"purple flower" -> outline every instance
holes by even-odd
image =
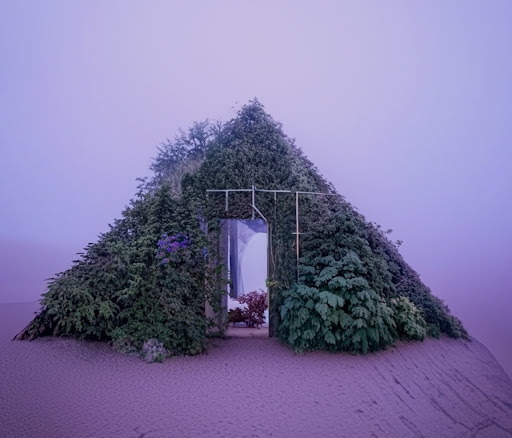
[[[162,234],[162,239],[158,240],[158,247],[161,251],[157,252],[157,257],[162,258],[165,252],[169,253],[173,253],[178,251],[179,249],[183,249],[189,247],[190,243],[188,236],[180,232],[175,235],[169,236],[166,233]]]

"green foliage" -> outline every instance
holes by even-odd
[[[370,223],[336,192],[258,101],[254,100],[242,108],[234,119],[225,124],[205,122],[196,123],[187,131],[181,131],[174,141],[162,145],[151,167],[155,175],[148,180],[142,180],[136,197],[106,233],[102,234],[69,269],[51,280],[41,301],[43,310],[17,338],[28,339],[43,335],[71,336],[112,341],[120,350],[139,351],[148,339],[157,339],[168,354],[195,354],[204,350],[206,331],[214,326],[222,336],[228,317],[220,302],[226,285],[219,218],[250,219],[253,214],[248,193],[231,193],[229,199],[229,210],[225,209],[224,193],[206,195],[207,189],[242,188],[279,189],[290,190],[292,194],[256,192],[256,204],[269,223],[269,271],[268,276],[270,333],[281,337],[296,349],[370,351],[385,347],[399,336],[421,340],[424,330],[432,337],[444,333],[454,337],[468,337],[464,327],[421,281],[417,273],[403,260],[396,246],[376,224]],[[163,266],[156,256],[158,240],[164,232],[173,235],[181,232],[190,237],[192,245],[169,256],[169,263]],[[328,197],[300,195],[300,276],[297,280],[295,230],[295,191],[331,193]],[[205,317],[204,302],[210,302],[216,315],[212,320]],[[206,260],[203,249],[209,249]]]
[[[426,333],[436,335],[436,329],[457,337],[465,333],[459,321],[455,319],[435,296],[413,275],[414,271],[404,263],[395,246],[390,243],[379,227],[368,223],[348,204],[342,200],[309,200],[309,210],[305,207],[302,221],[305,233],[301,244],[302,254],[300,261],[300,282],[313,296],[302,302],[294,287],[284,293],[279,335],[295,349],[322,349],[359,351],[376,350],[390,344],[397,338],[423,340]],[[329,317],[323,318],[312,327],[307,325],[302,327],[301,317],[292,311],[308,305],[312,299],[317,311],[326,312]],[[345,306],[336,311],[318,301],[325,290],[345,299]],[[326,345],[325,333],[333,333],[327,336],[337,342]],[[417,299],[418,307],[408,300],[409,295]],[[407,272],[411,278],[407,283],[402,272]],[[312,318],[319,318],[313,313]]]
[[[217,218],[251,219],[253,213],[250,204],[250,193],[231,193],[229,197],[229,210],[225,211],[224,193],[210,194],[205,198],[206,189],[239,188],[246,189],[254,185],[261,189],[277,189],[329,191],[329,186],[321,177],[311,163],[305,159],[302,153],[288,137],[282,132],[281,125],[272,119],[257,101],[253,101],[242,109],[236,118],[227,123],[206,150],[203,161],[196,171],[185,176],[182,180],[182,192],[188,203],[201,212],[211,226]],[[293,280],[295,271],[294,237],[291,233],[295,221],[293,196],[286,194],[277,194],[256,192],[256,204],[269,223],[269,232],[271,236],[269,284],[271,296],[269,314],[271,334],[276,335],[279,322],[279,306],[282,302],[281,293],[288,288]]]
[[[426,336],[426,323],[416,306],[405,297],[400,297],[391,299],[391,303],[394,313],[394,317],[396,324],[397,331],[400,337],[404,339],[417,340],[423,341]]]
[[[204,350],[205,342],[205,333],[208,322],[204,313],[206,290],[204,286],[206,273],[203,253],[204,237],[197,223],[192,228],[186,207],[179,200],[171,197],[169,187],[165,185],[151,193],[141,192],[107,234],[100,236],[99,242],[88,246],[84,255],[71,269],[59,275],[49,283],[48,289],[42,300],[43,309],[21,337],[30,338],[45,334],[71,336],[87,339],[111,340],[120,350],[140,350],[147,340],[155,338],[162,342],[169,354],[197,354]],[[158,240],[164,231],[174,233],[184,231],[193,238],[194,245],[169,256],[170,262],[164,266],[156,256]]]
[[[392,310],[378,294],[370,288],[367,280],[361,276],[363,269],[361,261],[354,252],[348,251],[343,258],[337,260],[332,256],[314,258],[314,265],[302,265],[302,271],[308,274],[302,278],[306,284],[294,285],[284,293],[284,302],[281,308],[281,323],[279,329],[280,337],[298,351],[318,349],[362,352],[373,351],[384,348],[395,340],[397,335]]]
[[[448,307],[438,298],[433,295],[428,287],[423,284],[419,278],[418,274],[405,264],[402,259],[402,271],[397,284],[397,293],[408,298],[420,311],[427,325],[426,329],[429,336],[438,338],[441,333],[445,333],[454,338],[460,338],[469,339],[468,333],[463,326],[460,320],[450,314]]]

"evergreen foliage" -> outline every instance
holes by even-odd
[[[191,229],[186,208],[179,200],[171,197],[169,187],[165,184],[153,193],[140,192],[109,232],[101,235],[98,243],[87,246],[85,255],[71,269],[60,274],[51,280],[41,302],[43,310],[28,327],[20,334],[20,338],[31,338],[42,335],[72,336],[84,339],[112,340],[116,345],[125,345],[127,349],[140,350],[148,339],[157,338],[170,354],[195,354],[203,351],[205,344],[205,333],[208,322],[204,314],[206,270],[201,249],[205,239],[197,224]],[[171,233],[178,233],[184,230],[195,239],[196,244],[169,255],[169,263],[165,264],[157,257],[157,243],[164,230]]]
[[[417,273],[403,260],[396,246],[376,224],[370,223],[336,192],[260,104],[256,99],[242,108],[234,119],[224,124],[205,122],[197,123],[160,147],[152,165],[153,177],[143,181],[135,198],[106,233],[102,234],[69,269],[51,280],[41,301],[42,311],[17,338],[24,339],[45,335],[70,336],[106,340],[127,351],[139,351],[148,340],[161,343],[167,354],[195,354],[204,350],[208,327],[216,326],[221,334],[228,319],[219,296],[226,290],[221,241],[223,231],[219,218],[248,219],[253,217],[249,193],[231,193],[227,212],[223,193],[207,193],[207,189],[281,189],[291,193],[255,192],[256,204],[268,222],[270,242],[269,279],[270,331],[298,350],[317,349],[359,351],[365,352],[383,348],[398,338],[423,339],[425,332],[434,336],[444,333],[454,337],[467,336],[463,326],[421,281]],[[300,265],[297,279],[295,232],[295,191],[328,193],[329,197],[300,195]],[[176,250],[159,257],[158,241],[164,236],[187,236],[187,245],[179,245],[172,239],[166,242]],[[205,317],[205,301],[210,302],[217,315],[212,321]]]
[[[405,339],[416,340],[422,341],[426,336],[425,321],[419,311],[409,299],[405,297],[400,297],[391,299],[391,303],[394,313],[398,333]]]

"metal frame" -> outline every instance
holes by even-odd
[[[296,218],[296,230],[294,234],[296,235],[296,258],[297,280],[297,284],[299,281],[299,268],[300,246],[300,241],[299,236],[305,233],[301,233],[299,227],[299,195],[312,195],[335,196],[340,196],[339,194],[335,193],[314,192],[298,191],[293,192],[290,190],[257,189],[254,184],[250,189],[210,189],[206,190],[207,194],[217,192],[225,192],[225,211],[229,211],[229,192],[251,192],[252,219],[255,219],[255,211],[264,220],[268,228],[268,221],[255,204],[255,192],[261,192],[274,193],[274,200],[276,200],[277,193],[295,193],[295,198],[296,210],[295,214]]]

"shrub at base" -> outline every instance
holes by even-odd
[[[392,318],[392,310],[371,290],[362,289],[351,295],[347,293],[343,296],[324,290],[320,292],[317,288],[304,285],[294,285],[284,293],[284,303],[281,307],[281,317],[282,321],[279,328],[279,336],[296,351],[313,350],[345,351],[364,352],[378,350],[392,343],[396,337],[395,324]]]
[[[130,338],[119,338],[115,339],[112,343],[112,347],[114,351],[130,355],[138,355],[138,353],[137,349]]]
[[[412,302],[407,297],[391,298],[391,304],[394,311],[394,318],[396,322],[397,331],[400,337],[404,339],[417,340],[423,341],[426,336],[426,324],[420,312]]]
[[[149,363],[157,362],[162,363],[166,356],[167,356],[167,352],[164,346],[161,342],[154,338],[148,340],[144,343],[141,351],[141,355],[142,359]]]

